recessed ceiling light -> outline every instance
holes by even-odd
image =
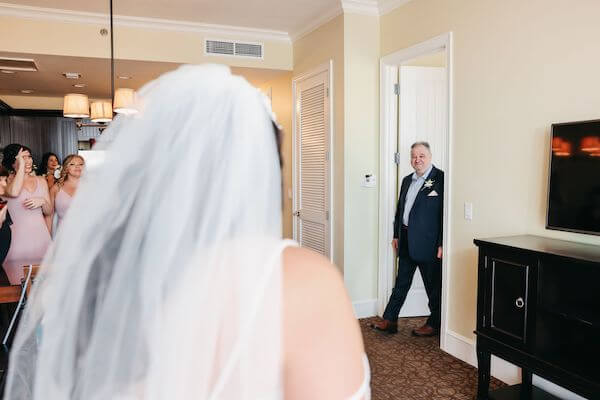
[[[28,89],[23,89],[25,90],[21,90],[21,93],[25,94],[29,94],[34,92],[34,90]]]
[[[65,78],[70,79],[77,79],[81,78],[81,74],[76,72],[65,72],[62,74]]]
[[[8,57],[0,57],[0,70],[26,71],[30,71],[34,72],[38,71],[38,69],[35,60],[31,59],[25,59]]]
[[[1,70],[2,73],[7,74],[15,74],[15,71],[9,70]]]
[[[82,83],[77,83],[79,84],[74,84],[73,87],[80,88],[86,87],[86,84]]]
[[[132,78],[131,76],[123,75],[117,77],[120,79],[127,80],[128,80]]]

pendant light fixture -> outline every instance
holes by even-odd
[[[63,114],[65,117],[74,118],[85,118],[89,117],[89,106],[88,97],[83,94],[68,94],[64,97]]]
[[[135,114],[138,110],[134,108],[135,101],[136,101],[135,97],[136,95],[134,90],[129,88],[120,88],[115,91],[114,98],[113,109],[115,113],[121,113],[127,115]]]
[[[106,101],[97,101],[91,103],[90,108],[90,118],[92,122],[99,123],[107,123],[112,121],[113,111],[110,102]]]
[[[113,112],[128,115],[137,113],[137,109],[135,108],[136,94],[134,90],[129,88],[120,88],[115,91],[114,76],[114,45],[113,22],[113,1],[109,0],[110,14],[111,68],[111,95],[112,103],[105,101],[96,101],[89,104],[88,95],[72,93],[65,95],[63,106],[63,114],[65,117],[78,119],[89,118],[95,123],[90,124],[77,121],[77,127],[98,127],[102,130],[106,127],[106,123],[112,121],[113,116]]]

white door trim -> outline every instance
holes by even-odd
[[[451,240],[450,219],[452,207],[451,203],[452,183],[451,178],[452,162],[453,114],[453,61],[452,32],[449,32],[396,52],[381,58],[380,63],[380,174],[381,180],[379,196],[379,241],[378,310],[380,316],[383,312],[393,285],[394,270],[393,266],[394,254],[390,244],[393,237],[393,229],[392,222],[394,218],[397,199],[395,191],[396,183],[396,167],[394,163],[394,154],[397,148],[397,134],[398,112],[394,90],[394,84],[398,83],[398,66],[411,59],[445,49],[447,76],[447,110],[448,138],[446,151],[447,157],[447,163],[442,168],[445,172],[443,250],[442,281],[442,293],[440,346],[442,350],[446,350],[446,337],[449,308],[447,298],[450,285],[450,258]]]
[[[333,174],[334,160],[334,111],[333,106],[334,102],[333,79],[333,60],[328,61],[306,72],[292,78],[293,113],[292,111],[292,178],[293,232],[293,239],[297,241],[297,234],[298,222],[297,218],[294,214],[297,206],[297,162],[296,158],[297,150],[297,112],[298,114],[296,91],[297,85],[302,81],[310,78],[323,72],[328,72],[329,78],[329,85],[327,89],[329,94],[329,133],[327,136],[328,142],[328,167],[329,185],[328,189],[329,195],[328,203],[329,219],[329,226],[330,246],[329,244],[330,261],[334,263],[334,239],[335,213],[332,206],[334,197],[334,178]]]

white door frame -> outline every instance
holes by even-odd
[[[296,91],[297,85],[302,81],[310,78],[323,72],[328,72],[329,79],[329,84],[327,88],[329,103],[329,134],[327,135],[328,169],[329,184],[327,189],[329,194],[328,198],[329,226],[329,257],[331,262],[336,262],[333,258],[334,252],[334,229],[335,214],[333,209],[334,189],[333,171],[334,161],[334,111],[333,106],[334,102],[333,79],[333,60],[328,61],[308,71],[292,78],[292,84],[293,107],[292,118],[292,191],[293,239],[298,240],[298,219],[295,213],[297,210],[297,162],[296,158],[297,150],[297,115],[298,113]]]
[[[398,131],[398,112],[394,84],[398,83],[398,68],[402,63],[420,56],[444,50],[446,55],[447,83],[447,114],[448,136],[446,152],[448,164],[440,167],[445,171],[443,249],[440,346],[444,351],[446,347],[445,333],[448,329],[447,324],[448,303],[447,298],[450,285],[450,265],[451,233],[450,226],[452,185],[451,181],[453,122],[453,64],[452,31],[383,57],[380,61],[380,173],[381,181],[379,195],[379,242],[378,311],[381,316],[387,303],[393,285],[394,269],[394,254],[391,244],[393,237],[393,223],[397,201],[395,188],[397,184],[396,167],[393,154],[397,151]]]

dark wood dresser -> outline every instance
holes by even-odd
[[[589,245],[528,235],[473,240],[479,248],[477,305],[477,353],[479,369],[478,400],[489,399],[554,399],[556,398],[531,385],[532,373],[589,399],[600,399],[600,246]],[[491,353],[522,368],[523,384],[489,392],[490,365]]]

